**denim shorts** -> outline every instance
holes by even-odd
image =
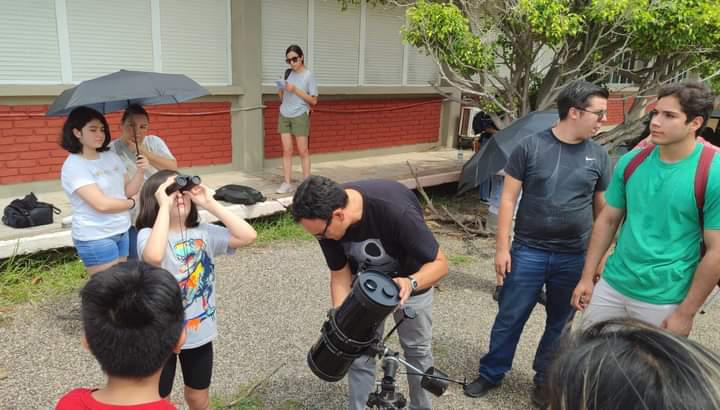
[[[119,234],[103,239],[85,241],[72,239],[77,252],[85,267],[91,267],[105,264],[116,260],[121,257],[127,257],[129,253],[129,235],[127,232]]]

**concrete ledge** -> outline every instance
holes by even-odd
[[[72,217],[63,218],[63,231],[20,238],[12,240],[0,241],[0,258],[6,258],[16,255],[28,254],[51,249],[73,246],[69,225]],[[292,197],[290,196],[263,202],[249,206],[237,204],[231,204],[225,205],[232,213],[244,219],[252,219],[269,216],[285,212],[292,203]],[[458,181],[461,171],[442,173],[417,177],[423,187],[439,185]],[[206,211],[200,210],[201,221],[209,223],[216,222],[217,218]],[[399,182],[411,189],[418,187],[414,178],[400,180]]]

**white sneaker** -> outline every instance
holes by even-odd
[[[276,191],[276,193],[281,194],[285,194],[293,192],[293,188],[291,184],[283,182],[280,186]]]

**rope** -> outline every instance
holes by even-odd
[[[384,112],[389,112],[403,110],[429,104],[448,101],[448,99],[434,99],[432,100],[392,107],[361,109],[347,109],[349,110],[319,108],[312,111],[333,114],[352,114],[361,113]],[[162,116],[207,116],[225,114],[235,112],[249,111],[267,108],[267,105],[256,105],[258,106],[245,107],[216,111],[194,112],[187,113],[175,112],[154,111],[150,110],[149,114],[153,116],[155,115]],[[46,117],[46,113],[0,113],[0,118],[27,117]]]
[[[204,116],[224,114],[235,112],[248,111],[267,108],[265,105],[256,105],[258,106],[245,107],[216,111],[194,112],[189,113],[154,111],[150,110],[149,115],[167,116]],[[0,118],[9,117],[46,117],[46,113],[0,113]]]
[[[324,109],[322,108],[314,109],[313,112],[335,113],[342,114],[360,113],[381,112],[385,112],[402,110],[412,108],[419,106],[430,104],[434,104],[440,102],[448,101],[448,99],[435,99],[433,100],[393,107],[380,108],[366,109],[351,109],[347,110],[331,109]]]

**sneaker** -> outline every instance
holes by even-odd
[[[543,410],[548,408],[549,403],[544,387],[536,384],[533,390],[531,398],[532,403],[539,409],[543,409]]]
[[[482,377],[479,376],[472,382],[464,386],[463,389],[465,395],[470,397],[479,398],[484,396],[490,391],[495,388],[499,387],[499,384],[493,384]]]
[[[284,181],[276,191],[276,193],[281,194],[285,194],[293,192],[293,188],[291,184],[285,182]]]

